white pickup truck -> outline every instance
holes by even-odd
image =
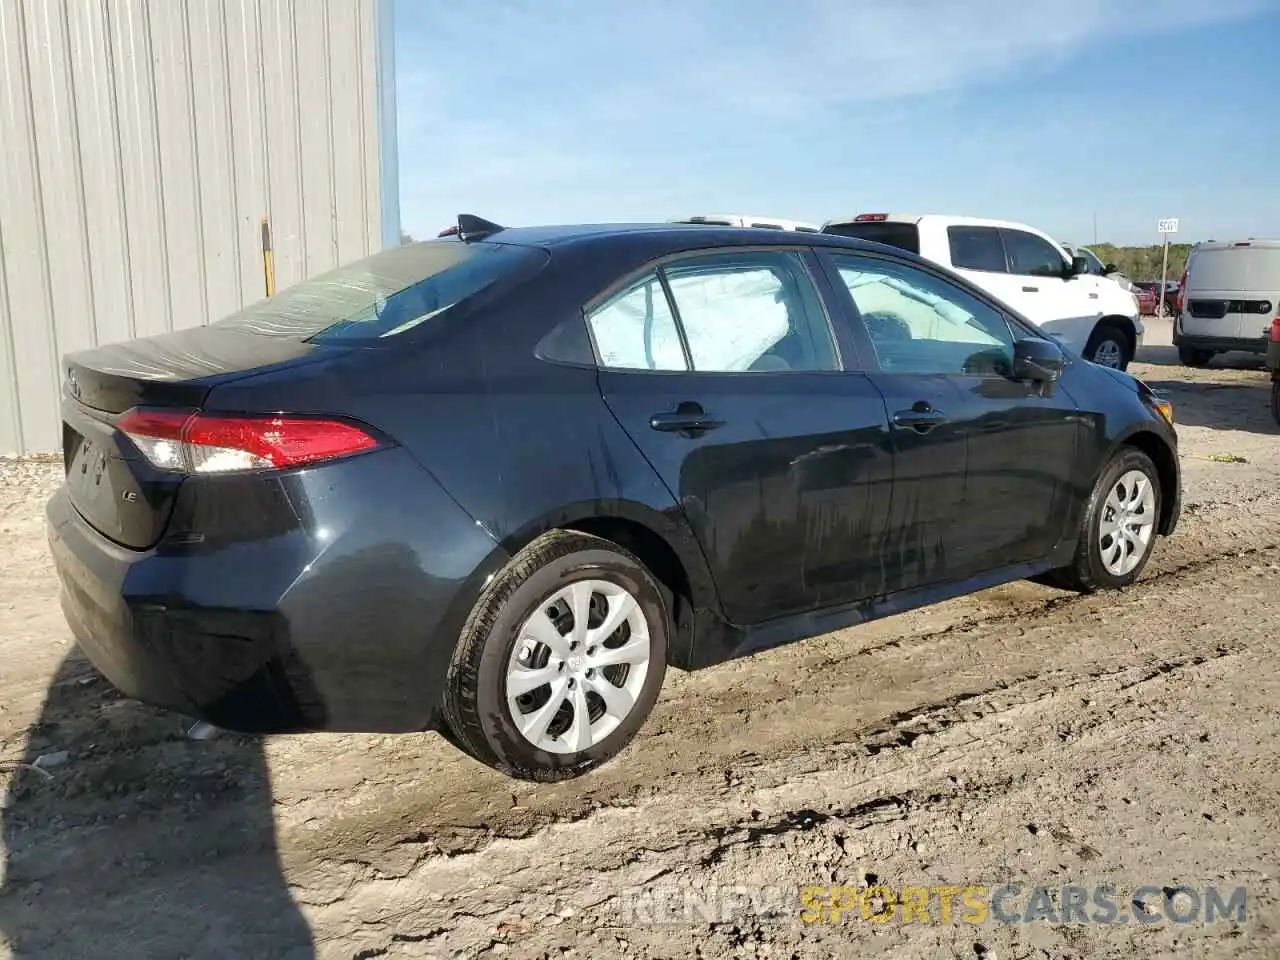
[[[1042,232],[1020,223],[952,216],[868,213],[824,223],[823,232],[860,238],[905,249],[947,267],[1005,303],[1073,351],[1098,364],[1125,369],[1141,344],[1144,330],[1136,297],[1108,278],[1089,274],[1085,260],[1071,256],[1061,245]]]

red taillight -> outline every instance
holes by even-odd
[[[1179,287],[1175,299],[1175,310],[1179,315],[1182,312],[1187,281],[1188,272],[1185,266],[1179,282]]]
[[[879,222],[886,221],[889,215],[884,213],[874,213],[870,214],[860,214],[855,217],[855,222]]]
[[[1271,342],[1280,343],[1280,316],[1273,319],[1270,329],[1269,338]]]
[[[311,418],[274,416],[256,417],[211,416],[193,412],[137,409],[125,413],[115,424],[153,465],[161,469],[187,473],[225,473],[252,470],[293,468],[363,452],[378,447],[378,441],[359,427],[340,421]]]

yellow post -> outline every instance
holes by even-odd
[[[262,252],[266,293],[268,299],[274,295],[275,287],[272,246],[269,222],[267,217],[262,217],[261,222]]]

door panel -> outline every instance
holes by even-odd
[[[879,559],[889,505],[891,465],[883,400],[866,376],[854,373],[762,375],[659,374],[601,371],[600,383],[605,402],[680,503],[706,556],[727,618],[743,625],[790,613],[873,596],[884,588]],[[680,432],[654,429],[651,419],[695,404],[717,425],[709,430]]]
[[[894,586],[903,589],[961,579],[995,567],[1047,557],[1061,535],[1063,498],[1068,496],[1079,418],[1072,402],[1060,391],[1049,397],[1036,396],[1028,384],[1011,380],[1013,337],[1031,335],[1011,325],[1000,309],[962,289],[944,277],[910,264],[870,256],[831,254],[828,260],[849,294],[880,369],[870,375],[883,394],[893,431],[894,487],[890,521]],[[915,422],[909,413],[920,413],[924,422]]]
[[[708,560],[726,617],[742,625],[871,596],[883,589],[880,555],[890,498],[891,457],[883,398],[864,374],[846,373],[804,252],[777,250],[742,250],[681,256],[587,313],[600,362],[599,383],[604,401],[681,505]]]
[[[968,431],[967,477],[959,521],[959,564],[973,574],[1017,563],[1032,562],[1047,557],[1065,533],[1064,526],[1082,431],[1088,428],[1068,394],[1058,389],[1048,396],[1038,396],[1028,384],[1001,378],[959,378],[957,382]]]
[[[939,583],[957,577],[953,528],[963,504],[967,461],[966,431],[961,395],[947,375],[873,373],[870,377],[883,396],[890,421],[893,456],[893,483],[885,547],[886,593]]]

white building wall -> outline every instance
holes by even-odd
[[[63,354],[105,343],[207,323],[265,295],[261,220],[270,220],[277,290],[398,241],[390,0],[0,0],[0,453],[56,450],[61,444],[59,398]]]

